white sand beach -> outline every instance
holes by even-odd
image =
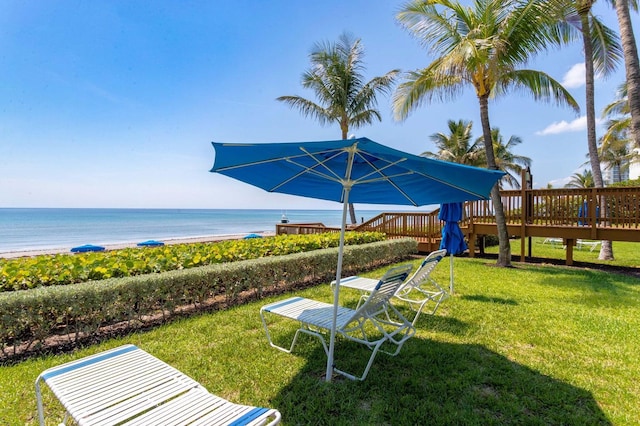
[[[241,239],[247,235],[247,233],[241,234],[216,235],[208,236],[163,239],[161,241],[167,245],[195,243],[212,242],[236,239]],[[70,248],[60,248],[36,250],[32,250],[0,252],[0,258],[8,258],[29,257],[41,255],[64,254],[72,254]],[[127,248],[137,248],[137,242],[114,244],[97,244],[104,247],[106,251]],[[256,234],[265,237],[275,235],[275,232],[256,232]]]

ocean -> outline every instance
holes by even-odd
[[[50,208],[0,208],[0,253],[36,250],[63,249],[85,244],[106,245],[135,243],[152,239],[155,240],[232,235],[242,235],[252,233],[275,232],[275,224],[279,223],[283,214],[293,223],[320,222],[328,226],[340,227],[342,210],[293,210],[179,209],[104,209]],[[356,210],[358,220],[372,218],[382,211]]]

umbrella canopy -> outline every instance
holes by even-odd
[[[328,354],[326,380],[331,381],[338,304],[347,209],[347,203],[386,204],[411,205],[415,206],[483,199],[487,198],[491,189],[504,173],[420,157],[390,148],[365,138],[344,140],[315,142],[230,144],[213,142],[215,153],[214,167],[210,171],[223,174],[269,191],[334,201],[343,203],[342,220],[334,296],[334,316]]]
[[[440,249],[446,249],[450,257],[450,292],[453,293],[453,256],[463,252],[468,248],[464,239],[464,235],[461,230],[458,223],[462,218],[462,214],[463,204],[459,203],[446,203],[441,205],[439,215],[439,220],[446,222],[442,229],[442,237]]]
[[[138,243],[137,242],[137,246],[142,247],[154,247],[163,246],[164,244],[164,242],[153,240],[148,240]]]
[[[349,203],[414,205],[415,206],[481,199],[485,199],[490,190],[503,173],[421,157],[393,149],[364,138],[322,142],[231,144],[212,142],[216,153],[214,166],[211,171],[223,174],[269,191],[340,202],[344,201],[344,188],[349,188]]]
[[[441,205],[439,215],[439,220],[444,221],[445,224],[442,230],[442,238],[440,246],[440,249],[446,249],[449,254],[455,255],[464,252],[468,247],[464,240],[464,235],[461,230],[458,223],[462,218],[462,203],[446,203]]]
[[[82,253],[89,252],[104,251],[105,247],[88,244],[80,246],[74,247],[70,250],[70,251],[74,253]]]

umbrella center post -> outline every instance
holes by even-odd
[[[325,376],[327,382],[331,382],[334,366],[334,358],[335,342],[337,323],[337,316],[339,300],[340,281],[342,272],[343,253],[346,228],[346,220],[350,191],[352,187],[351,174],[354,156],[356,151],[357,143],[348,148],[349,153],[343,186],[343,206],[337,265],[336,272],[336,284],[334,287],[334,300],[332,324],[330,335],[329,351]]]

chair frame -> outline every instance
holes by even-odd
[[[434,315],[442,301],[449,297],[448,291],[437,283],[431,276],[431,274],[440,261],[445,258],[447,252],[444,248],[430,253],[422,262],[418,269],[398,289],[393,296],[392,301],[396,299],[406,303],[415,314],[411,323],[415,326],[421,313],[428,302],[433,302],[436,304],[428,314]],[[341,280],[341,287],[358,290],[362,293],[364,297],[373,290],[376,280],[354,276]],[[336,283],[332,281],[332,286]]]
[[[411,264],[391,268],[379,281],[371,293],[355,309],[339,306],[336,321],[336,334],[349,341],[365,345],[372,352],[362,374],[358,375],[341,370],[333,366],[335,372],[353,380],[365,380],[378,352],[382,352],[394,357],[399,353],[404,343],[415,334],[415,328],[396,308],[389,303],[390,299],[407,277],[411,269]],[[290,354],[294,349],[301,332],[317,338],[321,343],[327,357],[329,357],[329,350],[326,340],[326,334],[331,331],[334,305],[300,297],[294,297],[264,306],[259,311],[270,346]],[[289,348],[274,343],[268,325],[266,313],[298,321],[300,325],[296,331]],[[381,348],[384,343],[390,343],[396,346],[395,352]],[[393,312],[395,318],[390,317],[389,310]]]

